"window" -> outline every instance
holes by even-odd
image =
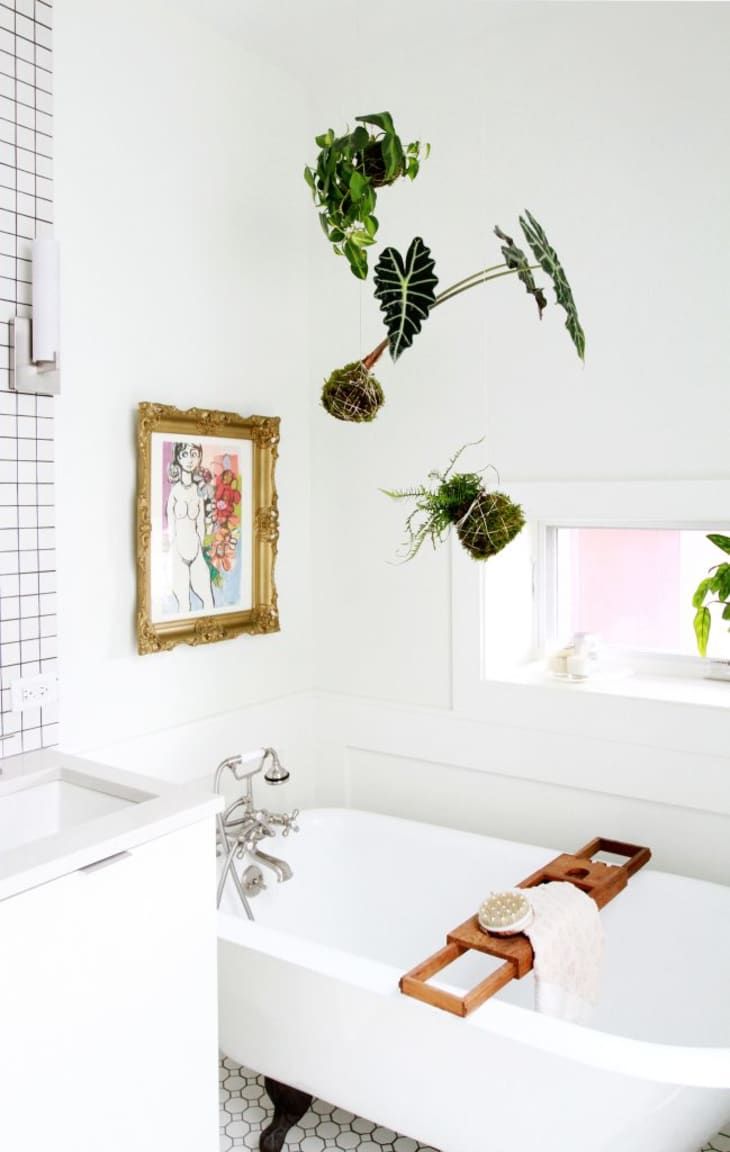
[[[525,510],[526,528],[507,548],[484,564],[476,564],[454,542],[452,570],[452,697],[455,709],[476,716],[493,713],[497,701],[505,722],[519,723],[521,696],[498,695],[495,685],[551,685],[549,703],[543,702],[546,725],[555,707],[563,723],[581,726],[587,713],[577,712],[574,719],[561,694],[553,698],[555,684],[546,671],[546,657],[570,641],[575,632],[595,632],[601,637],[598,673],[576,693],[566,692],[566,701],[588,694],[593,698],[619,696],[727,707],[727,686],[709,683],[710,664],[698,655],[694,633],[692,595],[710,567],[726,559],[705,537],[710,531],[730,536],[730,481],[503,481],[503,488]],[[708,657],[730,662],[730,633],[719,609],[714,607]]]
[[[692,594],[710,567],[723,561],[723,555],[706,538],[706,531],[697,528],[547,527],[545,538],[545,618],[543,631],[545,647],[551,650],[568,642],[576,632],[597,632],[603,645],[616,650],[668,655],[697,656],[693,624]],[[730,660],[730,635],[719,613],[714,614],[708,657]]]

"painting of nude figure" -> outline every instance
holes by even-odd
[[[278,514],[273,472],[278,447],[279,423],[276,418],[252,417],[247,420],[230,413],[215,413],[194,409],[183,412],[165,406],[140,404],[138,448],[140,479],[138,498],[138,644],[140,652],[159,651],[182,641],[195,644],[225,638],[243,631],[275,631],[279,626],[272,567],[278,538]]]
[[[239,464],[239,450],[216,451],[216,445],[204,447],[202,443],[164,440],[162,446],[162,520],[164,535],[163,548],[168,558],[168,592],[163,603],[169,614],[176,616],[186,612],[236,606],[241,604],[241,547],[242,485]]]

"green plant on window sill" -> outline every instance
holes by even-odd
[[[314,167],[305,167],[304,177],[312,192],[315,204],[320,210],[320,223],[336,254],[345,256],[354,275],[359,279],[366,279],[368,269],[367,248],[374,244],[379,225],[375,212],[378,189],[392,184],[400,177],[416,178],[422,158],[427,158],[430,146],[417,141],[404,145],[396,132],[391,115],[388,111],[355,117],[359,125],[350,133],[336,138],[332,129],[314,138],[320,150]]]
[[[711,568],[707,577],[700,582],[693,596],[693,605],[695,609],[694,627],[698,650],[701,656],[706,656],[712,621],[710,608],[714,605],[722,605],[721,619],[730,622],[730,562],[723,562]],[[724,552],[730,555],[730,537],[718,534],[708,534],[707,539]],[[707,600],[714,593],[716,598]]]

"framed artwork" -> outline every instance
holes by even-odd
[[[137,638],[140,655],[169,649],[180,643],[197,644],[219,641],[244,633],[269,633],[279,629],[274,569],[279,533],[275,470],[279,439],[279,419],[194,408],[184,411],[163,404],[141,403],[138,410],[137,573]]]

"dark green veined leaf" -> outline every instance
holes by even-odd
[[[718,534],[708,534],[707,539],[726,553],[730,553],[730,537]]]
[[[395,134],[394,126],[391,114],[387,111],[381,113],[357,116],[355,118],[356,121],[363,124],[371,124],[382,129],[384,132]]]
[[[384,249],[375,267],[375,295],[385,316],[391,357],[395,362],[405,348],[410,347],[435,301],[435,290],[438,280],[434,272],[435,263],[429,250],[420,237],[416,237],[411,243],[404,261],[399,252],[391,247]]]
[[[550,245],[543,229],[530,212],[526,210],[525,217],[520,216],[519,221],[529,245],[537,261],[552,280],[557,302],[565,311],[567,315],[565,326],[568,330],[581,360],[585,357],[585,336],[578,318],[577,310],[569,283],[555,251]]]
[[[712,581],[709,577],[701,581],[693,596],[692,601],[693,606],[697,609],[701,607],[711,587]]]
[[[508,268],[516,270],[518,278],[525,286],[527,293],[533,296],[536,301],[540,318],[547,305],[547,300],[542,289],[536,285],[528,259],[523,250],[516,246],[513,239],[502,231],[499,227],[495,226],[494,231],[498,238],[506,242],[500,247]]]
[[[710,610],[706,607],[700,607],[696,613],[694,620],[694,628],[698,649],[703,658],[706,654],[711,625],[711,619]]]

